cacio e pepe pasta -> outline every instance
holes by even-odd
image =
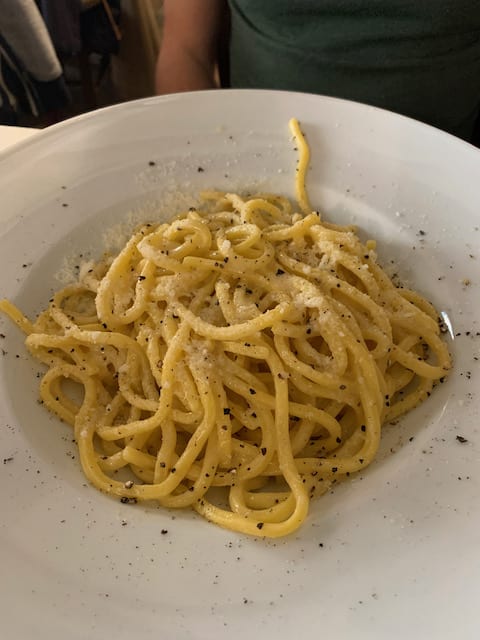
[[[449,352],[441,338],[435,309],[417,293],[395,286],[377,262],[374,241],[362,243],[353,228],[326,223],[310,206],[304,185],[310,152],[296,119],[289,122],[299,153],[296,175],[297,207],[279,195],[263,194],[246,198],[234,193],[204,192],[205,210],[189,210],[166,223],[141,227],[118,254],[82,270],[78,281],[57,293],[45,311],[32,323],[11,302],[0,301],[0,308],[26,332],[26,348],[48,368],[39,387],[44,406],[74,427],[84,473],[94,486],[125,501],[154,500],[168,508],[191,508],[219,526],[249,534],[279,538],[296,530],[306,518],[311,498],[326,492],[334,483],[369,465],[377,453],[383,425],[420,404],[451,367]],[[73,379],[83,390],[78,398],[69,394],[63,381]]]

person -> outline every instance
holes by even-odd
[[[19,124],[19,116],[26,114],[37,119],[37,124],[44,124],[58,119],[70,103],[71,97],[66,84],[62,68],[44,21],[35,0],[25,0],[14,2],[10,0],[0,0],[0,124],[15,125]]]
[[[213,88],[217,87],[281,89],[329,95],[365,103],[400,113],[435,126],[468,140],[477,136],[480,107],[480,2],[474,0],[315,0],[164,0],[164,33],[156,68],[156,89],[159,94]]]

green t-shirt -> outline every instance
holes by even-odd
[[[470,138],[479,113],[480,101],[480,0],[229,0],[231,12],[230,59],[230,83],[231,87],[279,89],[310,92],[340,97],[370,104],[401,113],[441,128],[465,138]]]

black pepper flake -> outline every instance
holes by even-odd
[[[340,437],[337,437],[336,439],[336,443],[340,444],[342,441]]]
[[[166,535],[168,532],[168,530],[166,529],[162,529],[161,532],[162,535]]]
[[[197,172],[204,172],[204,168],[200,166],[197,168]]]
[[[148,165],[151,166],[155,166],[156,162],[155,164],[155,161],[152,161],[152,160],[148,162]]]
[[[267,451],[267,448],[266,447],[262,447],[261,450],[262,455],[266,455]]]
[[[468,442],[468,439],[460,435],[457,435],[456,438],[457,441],[463,444]]]
[[[256,523],[258,524],[256,525],[259,530],[261,530],[263,528],[264,524],[263,522],[258,522],[260,523]]]
[[[338,467],[332,467],[331,471],[333,472],[331,473],[336,473],[338,471]]]
[[[3,464],[6,464],[13,461],[14,459],[13,455],[3,459]]]
[[[250,387],[249,392],[251,395],[255,395],[256,393],[255,389],[251,388]]]
[[[276,275],[282,275],[286,272],[285,271],[279,268],[278,268],[276,272]]]
[[[230,408],[226,407],[224,407],[223,412],[224,415],[230,415],[231,411]]]
[[[144,281],[146,278],[146,276],[141,275],[139,276],[138,277],[138,281]]]
[[[361,425],[361,431],[364,432],[366,431],[366,425]]]

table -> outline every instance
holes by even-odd
[[[15,144],[32,136],[37,134],[40,130],[33,128],[20,127],[0,125],[0,152]]]

